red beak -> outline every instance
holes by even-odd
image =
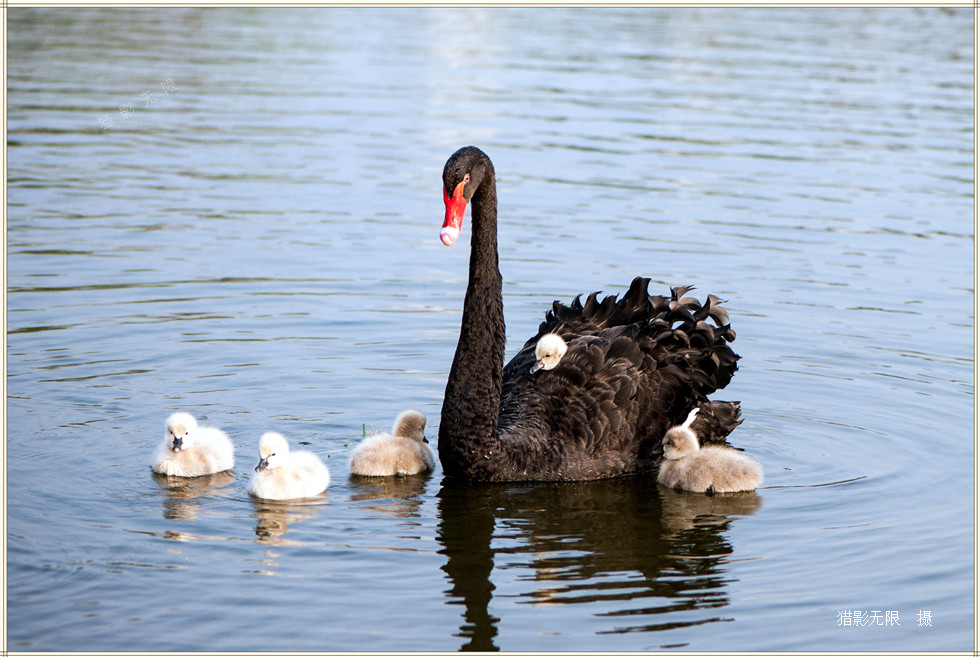
[[[452,245],[460,235],[461,227],[467,202],[464,196],[464,188],[466,179],[457,185],[451,198],[443,188],[446,209],[445,220],[440,233],[441,241],[447,246]]]

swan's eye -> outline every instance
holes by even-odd
[[[470,180],[470,174],[466,173],[468,174],[465,174],[462,182],[464,183],[468,183]]]

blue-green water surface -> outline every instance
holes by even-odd
[[[973,648],[974,436],[973,12],[969,9],[460,9],[57,9],[10,8],[8,18],[6,451],[7,637],[9,650],[432,651],[477,650],[969,650]],[[753,494],[709,497],[661,491],[649,477],[564,485],[461,486],[444,483],[442,473],[382,482],[350,480],[345,461],[366,430],[386,430],[404,407],[423,410],[433,439],[458,332],[469,250],[469,224],[455,247],[441,246],[441,167],[451,153],[467,143],[483,147],[497,166],[508,358],[534,331],[553,301],[597,290],[622,294],[635,275],[650,276],[654,292],[685,283],[728,299],[741,370],[719,399],[741,399],[745,420],[730,439],[765,467],[765,487]],[[265,430],[277,430],[324,458],[334,479],[325,498],[304,504],[258,503],[244,492]],[[149,460],[175,409],[224,428],[237,444],[232,473],[177,484],[151,476]]]

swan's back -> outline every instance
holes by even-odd
[[[326,490],[329,484],[329,472],[326,466],[318,456],[310,451],[302,450],[290,453],[289,474],[294,487],[300,490],[302,494],[297,497],[312,497]]]
[[[720,441],[740,422],[737,402],[708,402],[707,395],[727,385],[736,370],[738,357],[728,345],[735,338],[719,299],[710,295],[704,305],[684,295],[692,288],[674,288],[670,298],[647,295],[649,279],[637,278],[621,300],[612,295],[600,301],[594,292],[583,305],[577,297],[569,307],[556,302],[537,332],[504,368],[498,432],[508,460],[501,478],[588,479],[655,470],[662,459],[662,438],[669,427],[680,424],[693,406],[702,408],[693,426],[707,442]],[[567,342],[568,349],[554,370],[531,373],[537,339],[548,333],[557,333]]]

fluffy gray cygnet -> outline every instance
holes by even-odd
[[[719,493],[755,490],[762,482],[762,469],[757,463],[747,456],[733,449],[717,445],[700,446],[697,436],[690,428],[699,409],[695,408],[689,415],[684,424],[670,428],[665,435],[663,441],[665,459],[660,468],[657,482],[670,488],[703,493]]]
[[[356,447],[349,460],[351,474],[366,476],[380,476],[413,475],[433,470],[434,466],[434,457],[428,445],[424,433],[426,418],[421,412],[414,410],[406,410],[398,416],[390,433],[380,433],[367,437]]]

